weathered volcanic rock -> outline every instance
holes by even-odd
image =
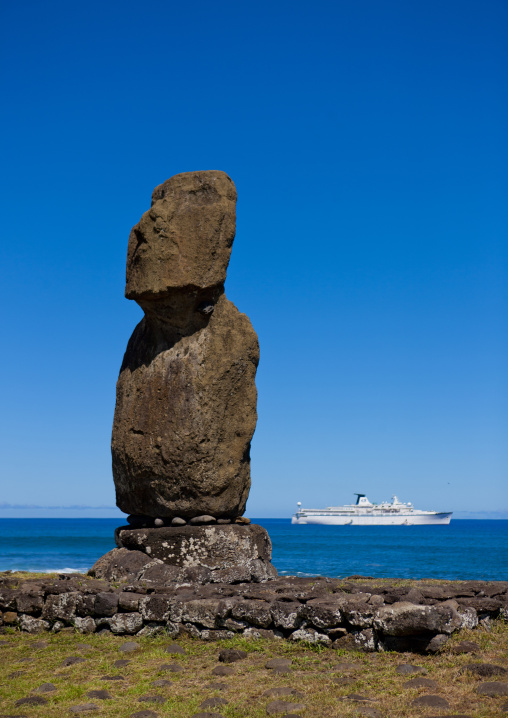
[[[116,581],[129,579],[134,580],[141,571],[151,560],[143,551],[131,551],[121,549],[114,549],[99,558],[90,571],[90,575],[96,576],[111,581]]]
[[[237,194],[234,184],[227,174],[221,171],[198,171],[175,175],[154,189],[150,208],[131,232],[128,245],[126,296],[143,304],[144,300],[159,298],[170,290],[192,287],[204,290],[224,285],[235,232]]]
[[[454,608],[448,605],[434,606],[422,606],[403,601],[379,609],[373,622],[374,628],[387,636],[417,636],[423,634],[450,634],[462,626],[460,618]]]
[[[184,572],[175,574],[173,579],[166,575],[165,582],[189,578],[188,572],[200,568],[209,570],[207,581],[237,582],[244,580],[264,581],[276,577],[277,573],[271,562],[271,541],[264,527],[254,524],[247,525],[227,524],[207,526],[188,526],[135,529],[128,527],[117,529],[116,540],[118,545],[133,552],[143,551],[152,560],[159,560],[172,567],[180,567]],[[100,559],[106,574],[111,572],[104,567],[108,553]],[[143,573],[144,578],[150,577]]]
[[[255,375],[259,357],[258,339],[248,319],[224,295],[224,283],[235,230],[236,189],[228,176],[221,171],[178,174],[154,190],[151,206],[131,232],[128,249],[126,297],[136,300],[146,314],[130,338],[119,376],[112,440],[113,471],[118,505],[125,513],[165,518],[210,515],[216,518],[234,518],[244,512],[250,486],[250,444],[257,420]]]

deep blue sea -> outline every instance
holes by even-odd
[[[287,575],[343,577],[356,574],[378,577],[508,580],[508,520],[452,520],[449,526],[388,526],[384,527],[291,525],[290,519],[252,519],[268,529],[273,545],[273,562],[280,574]],[[0,570],[86,572],[101,555],[115,547],[113,537],[114,529],[123,522],[117,519],[31,519],[0,519]]]

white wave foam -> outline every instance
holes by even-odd
[[[279,571],[279,575],[287,576],[308,577],[310,578],[315,577],[319,577],[320,575],[321,574],[303,572],[299,571],[294,572],[291,572],[287,570],[281,570],[283,571]]]
[[[64,574],[71,574],[73,573],[86,574],[89,568],[71,568],[67,567],[62,569],[50,568],[43,568],[31,567],[27,568],[25,567],[23,568],[18,568],[0,569],[0,571],[8,571],[12,573],[31,573]]]

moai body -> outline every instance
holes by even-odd
[[[219,519],[234,519],[243,514],[250,487],[250,445],[257,419],[255,375],[259,359],[258,340],[250,322],[225,296],[224,284],[235,232],[236,190],[232,181],[223,171],[206,171],[178,174],[154,189],[151,207],[131,231],[128,247],[126,297],[135,300],[146,313],[129,340],[118,380],[112,439],[113,475],[119,509],[137,516],[186,519],[206,515]]]

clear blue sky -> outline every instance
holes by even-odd
[[[349,502],[354,491],[365,491],[371,500],[382,500],[394,493],[422,508],[468,511],[508,510],[508,360],[507,137],[508,6],[504,0],[352,0],[337,2],[105,2],[28,2],[2,4],[2,239],[1,502],[47,506],[114,506],[109,444],[117,375],[128,339],[143,313],[123,297],[127,240],[130,229],[149,206],[152,188],[177,172],[221,168],[231,176],[239,191],[237,233],[226,288],[228,297],[251,318],[260,340],[259,419],[252,450],[252,489],[247,514],[253,516],[289,516],[297,500],[316,506]],[[0,515],[112,515],[106,510],[3,510]]]

